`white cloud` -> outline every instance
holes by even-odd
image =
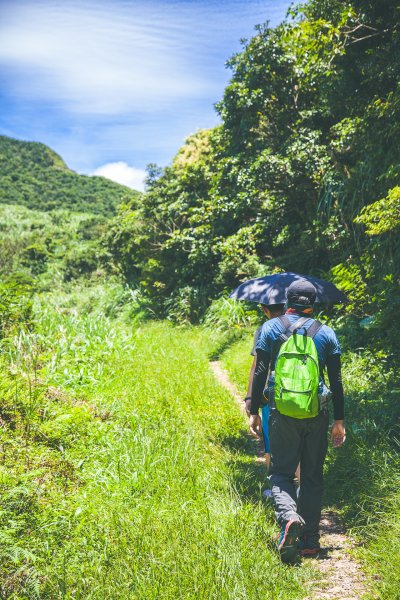
[[[145,170],[144,170],[129,166],[126,162],[120,161],[118,162],[108,163],[97,168],[91,175],[103,176],[104,177],[138,191],[144,191],[144,180],[147,174]]]

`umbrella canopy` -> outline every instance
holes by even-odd
[[[268,305],[285,303],[286,299],[286,290],[293,281],[301,279],[305,279],[314,285],[317,291],[316,302],[323,304],[333,304],[346,303],[348,300],[345,294],[341,291],[331,282],[311,276],[298,274],[290,272],[285,272],[266,276],[246,281],[237,287],[230,295],[231,298],[259,303]]]

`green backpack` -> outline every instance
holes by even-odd
[[[275,382],[274,399],[276,407],[281,414],[300,419],[314,417],[319,413],[318,387],[320,376],[318,356],[313,338],[323,325],[312,318],[313,323],[309,326],[304,335],[296,333],[310,318],[301,318],[292,324],[287,317],[280,317],[286,328],[284,332],[277,341],[275,371]]]

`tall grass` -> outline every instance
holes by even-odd
[[[258,313],[256,307],[253,303],[246,303],[228,298],[222,296],[211,304],[206,313],[203,320],[203,324],[210,329],[217,330],[220,334],[232,328],[240,328],[252,326],[259,321],[261,313]]]
[[[0,522],[2,596],[9,598],[171,599],[182,598],[245,598],[298,599],[306,595],[303,583],[310,576],[309,567],[293,571],[282,565],[275,554],[273,537],[276,532],[272,512],[260,501],[263,473],[249,455],[244,434],[245,421],[227,392],[217,384],[207,364],[215,339],[203,330],[155,323],[133,328],[126,320],[109,316],[98,306],[89,313],[81,310],[82,303],[60,295],[57,301],[48,297],[36,308],[37,324],[35,332],[21,335],[3,358],[9,373],[7,381],[18,382],[18,399],[9,391],[10,412],[15,411],[15,425],[8,427],[4,437],[20,460],[13,464],[11,450],[2,466],[3,518]],[[25,426],[25,408],[30,402],[30,380],[36,391],[32,399],[29,432]]]

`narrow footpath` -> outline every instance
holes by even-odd
[[[309,594],[305,600],[350,600],[361,599],[366,592],[365,579],[359,564],[352,555],[352,550],[355,545],[354,541],[348,536],[340,521],[338,514],[332,509],[324,509],[322,513],[321,526],[321,553],[317,559],[305,559],[312,560],[319,573],[319,577],[315,580],[309,582]],[[243,413],[245,412],[242,396],[236,386],[230,381],[229,376],[220,361],[212,361],[210,366],[216,378],[231,394]],[[255,445],[255,460],[262,460],[262,449]]]

